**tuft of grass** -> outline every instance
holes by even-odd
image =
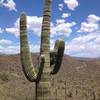
[[[8,81],[9,79],[9,73],[4,71],[0,72],[0,79],[3,81]]]
[[[5,82],[7,82],[13,79],[14,78],[19,78],[19,76],[15,73],[11,73],[7,71],[4,71],[0,72],[0,79]]]

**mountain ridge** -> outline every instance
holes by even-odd
[[[59,72],[54,76],[52,76],[52,82],[51,80],[52,87],[52,91],[53,99],[51,100],[59,100],[57,99],[63,100],[67,100],[71,99],[76,100],[100,100],[100,59],[83,59],[72,57],[68,55],[64,55],[62,65]],[[28,82],[23,73],[20,60],[20,54],[16,54],[18,55],[1,55],[0,58],[0,100],[34,100],[35,96],[35,84],[33,83]],[[37,66],[36,65],[38,61],[38,54],[33,54],[32,52],[32,60],[35,66]],[[91,97],[95,97],[95,99],[91,99]],[[77,90],[77,96],[76,94],[75,90],[76,92]],[[75,99],[76,98],[78,99]],[[87,99],[84,99],[85,98]]]

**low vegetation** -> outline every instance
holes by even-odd
[[[51,88],[53,92],[52,93],[52,100],[100,100],[100,59],[86,59],[74,58],[69,56],[65,56],[63,60],[62,66],[60,71],[59,72],[56,76],[52,77],[52,88]],[[0,56],[0,100],[34,100],[35,96],[35,84],[27,81],[23,73],[21,68],[19,55],[16,55],[12,56]],[[33,54],[33,62],[34,64],[37,62],[37,58],[35,54]]]

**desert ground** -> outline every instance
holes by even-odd
[[[66,55],[65,55],[63,59],[62,65],[60,70],[58,74],[57,72],[57,75],[52,76],[51,82],[52,88],[51,86],[52,100],[100,100],[100,58],[83,58],[73,57]],[[16,55],[0,55],[0,100],[34,100],[35,98],[35,83],[32,83],[27,80],[24,75],[22,69],[20,61],[20,55],[18,54]],[[38,54],[32,54],[33,62],[36,66],[37,62]]]

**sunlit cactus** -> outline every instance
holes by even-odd
[[[50,50],[50,25],[51,9],[51,4],[52,0],[45,0],[45,3],[44,12],[42,25],[41,36],[41,44],[40,48],[39,65],[38,63],[36,70],[32,62],[31,54],[29,48],[28,40],[27,29],[27,18],[25,13],[22,13],[20,17],[20,47],[21,53],[20,51],[21,58],[21,62],[23,70],[24,73],[26,77],[29,81],[37,83],[36,84],[36,100],[51,100],[51,85],[50,83],[51,79],[51,75],[55,74],[59,71],[61,64],[64,52],[65,44],[63,40],[57,40],[55,43],[54,49],[51,53]],[[37,69],[38,67],[38,71]]]

